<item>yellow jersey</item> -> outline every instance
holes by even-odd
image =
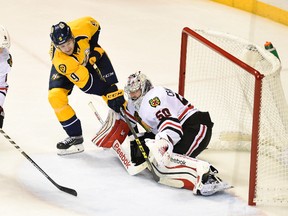
[[[50,54],[52,63],[57,71],[61,74],[65,76],[72,82],[80,88],[84,87],[87,82],[89,78],[89,73],[86,67],[85,67],[89,59],[90,49],[90,41],[93,36],[100,31],[100,26],[98,22],[94,18],[90,17],[84,17],[67,23],[71,30],[73,36],[75,40],[75,45],[74,50],[72,55],[68,55],[64,53],[60,50],[54,47],[53,42],[51,45]],[[97,41],[92,42],[97,44]]]

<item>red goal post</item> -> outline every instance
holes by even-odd
[[[288,174],[288,110],[280,79],[281,64],[278,59],[265,49],[243,39],[225,33],[201,30],[193,30],[187,27],[182,30],[180,66],[178,91],[200,109],[209,111],[214,122],[213,135],[208,148],[241,150],[245,149],[251,151],[250,160],[249,196],[248,201],[249,205],[262,204],[288,204]]]

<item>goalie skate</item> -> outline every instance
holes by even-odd
[[[197,187],[196,193],[199,195],[208,196],[215,194],[215,193],[223,191],[232,187],[231,185],[223,181],[213,173],[209,172],[206,176],[203,176],[202,181]]]

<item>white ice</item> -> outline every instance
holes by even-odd
[[[100,125],[87,104],[91,100],[104,118],[108,110],[103,102],[81,92],[75,88],[70,101],[82,123],[85,140],[85,152],[77,155],[62,157],[56,155],[56,143],[66,137],[47,100],[47,92],[50,67],[49,51],[50,39],[50,26],[61,21],[67,21],[89,15],[94,17],[101,23],[102,29],[99,42],[108,53],[120,80],[119,86],[123,86],[128,75],[137,70],[141,70],[151,78],[155,85],[163,85],[177,90],[181,31],[184,27],[209,29],[231,33],[260,45],[270,40],[277,49],[283,64],[282,78],[284,91],[288,94],[287,27],[269,20],[207,0],[121,0],[63,0],[59,1],[51,0],[40,1],[34,0],[11,0],[1,2],[0,23],[8,28],[12,39],[11,51],[14,62],[13,70],[9,77],[10,88],[4,106],[6,112],[4,130],[52,179],[62,186],[73,188],[78,191],[78,198],[60,191],[49,181],[1,135],[0,140],[0,216],[49,216],[53,215],[70,216],[99,215],[103,216],[128,215],[142,216],[153,215],[180,216],[193,215],[221,215],[254,216],[258,215],[281,216],[287,215],[287,208],[261,206],[253,207],[247,205],[248,191],[249,153],[203,152],[201,159],[208,160],[219,169],[221,177],[236,187],[234,189],[209,197],[194,196],[191,191],[172,188],[154,183],[150,173],[146,171],[136,176],[129,176],[124,169],[113,151],[98,150],[90,141]]]

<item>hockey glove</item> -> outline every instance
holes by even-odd
[[[170,159],[172,155],[173,149],[173,145],[168,141],[164,139],[156,140],[158,139],[145,139],[145,143],[148,148],[149,148],[150,152],[149,158],[155,158],[152,160],[156,160],[157,163],[159,167],[162,166],[166,166],[170,163]]]
[[[89,61],[89,62],[92,66],[98,62],[98,61],[102,56],[105,51],[100,47],[94,47],[94,48],[90,50]]]
[[[136,166],[141,164],[146,161],[145,160],[141,152],[137,143],[135,140],[135,139],[130,141],[131,162],[135,163]],[[145,143],[145,139],[149,138],[152,139],[156,136],[151,132],[145,132],[144,134],[142,133],[138,133],[138,139],[140,140],[141,144],[143,147],[146,154],[149,155],[149,149],[146,145]]]
[[[136,166],[141,164],[146,161],[145,160],[142,154],[136,141],[137,140],[134,140],[130,142],[130,146],[131,160]],[[144,138],[145,137],[140,137],[139,139],[144,149],[146,154],[148,155],[149,154],[149,150],[145,143]]]
[[[120,107],[121,107],[125,108],[126,102],[124,96],[124,91],[122,89],[120,90],[119,91],[116,85],[113,85],[108,89],[108,93],[103,97],[107,102],[108,106],[113,110],[118,113],[120,113]]]

